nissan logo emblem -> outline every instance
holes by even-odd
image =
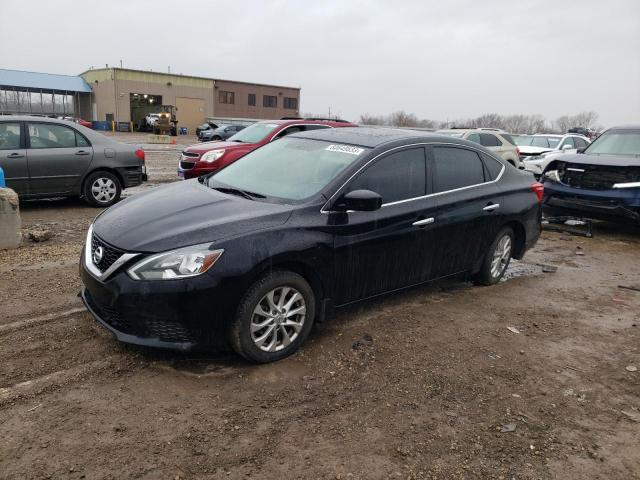
[[[103,247],[102,246],[98,246],[94,251],[92,257],[94,264],[99,264],[103,257],[104,251]]]

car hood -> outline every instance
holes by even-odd
[[[211,150],[218,149],[234,149],[245,148],[249,145],[253,145],[254,144],[245,143],[222,141],[215,141],[213,142],[205,142],[190,146],[184,149],[184,151],[192,153],[197,153],[201,155]]]
[[[519,146],[519,151],[520,149],[521,154],[529,154],[531,155],[535,154],[539,154],[553,150],[553,149],[550,148],[530,146]]]
[[[194,179],[154,188],[126,199],[103,212],[94,222],[94,233],[106,242],[125,251],[153,253],[191,245],[217,241],[252,231],[265,229],[284,224],[289,217],[293,206],[255,201],[232,195],[225,194],[209,188]]]
[[[552,160],[547,168],[551,168],[553,163],[559,161],[576,164],[611,166],[634,167],[640,167],[640,157],[637,157],[625,155],[599,155],[595,154],[591,155],[587,154],[566,154]]]

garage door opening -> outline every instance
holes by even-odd
[[[162,101],[162,95],[156,95],[137,93],[130,93],[130,104],[131,120],[134,130],[139,131],[152,131],[153,115],[158,113],[161,111]]]

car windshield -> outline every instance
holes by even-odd
[[[521,146],[530,146],[532,142],[534,137],[529,136],[525,135],[514,135],[512,137],[516,145]]]
[[[221,186],[260,195],[288,200],[299,200],[308,198],[320,191],[342,171],[362,155],[367,149],[353,146],[299,138],[283,138],[268,144],[248,154],[209,178],[208,183],[212,189]]]
[[[535,147],[550,148],[554,148],[560,143],[560,138],[556,137],[544,136],[535,136],[530,144],[530,145]]]
[[[586,148],[584,153],[590,154],[601,155],[605,154],[612,155],[623,155],[640,156],[640,129],[635,129],[631,130],[621,130],[605,132]]]
[[[244,143],[257,143],[264,139],[268,135],[272,133],[279,125],[275,123],[264,123],[260,122],[251,125],[237,133],[229,138],[229,141]]]

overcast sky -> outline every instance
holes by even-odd
[[[426,119],[447,120],[466,118],[493,112],[504,114],[541,114],[549,119],[586,110],[598,111],[602,125],[640,122],[640,0],[584,0],[580,1],[450,0],[374,0],[360,1],[262,0],[226,1],[174,0],[44,1],[0,0],[0,68],[71,74],[77,74],[93,66],[118,65],[120,60],[129,68],[173,72],[187,74],[302,87],[301,111],[324,114],[331,112],[356,121],[361,113],[384,114],[401,109]]]

